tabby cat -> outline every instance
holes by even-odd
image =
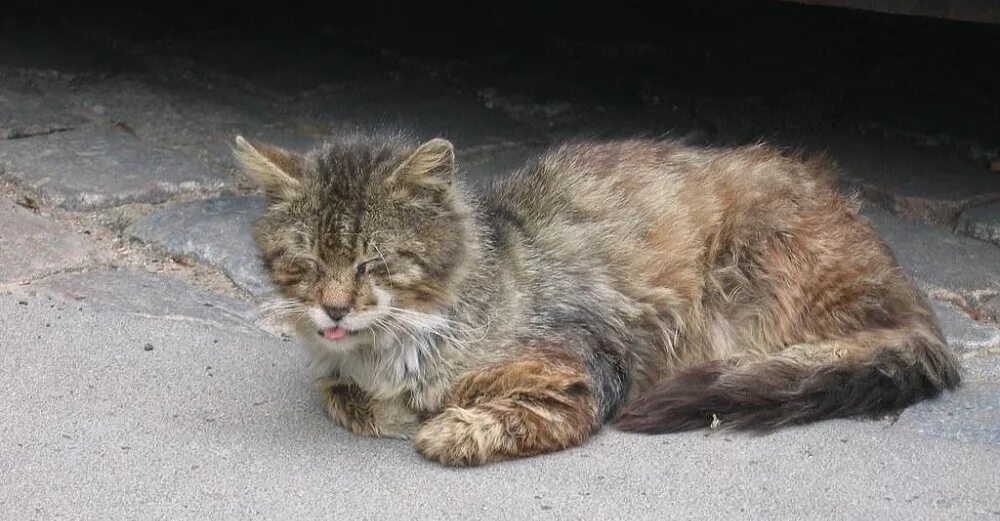
[[[342,134],[306,156],[237,138],[236,153],[247,173],[267,195],[268,211],[257,221],[255,236],[266,269],[281,295],[267,310],[290,320],[310,349],[317,385],[331,419],[356,434],[410,438],[423,456],[448,465],[476,465],[579,446],[606,421],[626,431],[661,433],[709,427],[764,429],[834,417],[891,412],[959,385],[960,375],[929,305],[850,202],[833,191],[834,168],[824,160],[791,154],[762,145],[733,148],[696,148],[664,139],[567,143],[541,155],[482,195],[473,195],[457,173],[452,143],[438,138],[419,144],[401,135]]]

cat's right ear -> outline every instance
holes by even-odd
[[[301,180],[303,168],[303,160],[301,156],[293,152],[275,146],[258,143],[251,144],[241,136],[237,136],[235,142],[234,155],[252,181],[267,194],[269,200],[289,200],[302,194]]]

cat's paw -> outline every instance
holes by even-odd
[[[479,465],[504,458],[499,449],[509,437],[491,415],[472,409],[456,407],[449,407],[422,425],[414,437],[414,444],[417,451],[427,459],[451,466],[460,466]]]
[[[412,438],[420,425],[419,415],[400,401],[376,400],[369,397],[363,390],[352,384],[347,384],[334,378],[322,378],[316,381],[317,388],[321,394],[328,415],[334,423],[358,435],[376,437],[387,437],[405,439]]]
[[[332,378],[322,378],[317,380],[316,387],[319,392],[329,418],[337,425],[346,429],[355,434],[365,436],[378,436],[378,431],[375,426],[369,405],[369,400],[359,388]]]

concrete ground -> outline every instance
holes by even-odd
[[[835,111],[804,93],[787,110],[743,97],[701,97],[641,82],[638,104],[609,97],[601,87],[545,91],[552,78],[505,73],[506,56],[486,57],[486,69],[466,60],[376,48],[362,39],[310,35],[279,46],[212,33],[180,38],[166,34],[139,39],[72,23],[46,34],[39,19],[0,21],[0,367],[0,517],[5,519],[408,518],[455,519],[743,519],[1000,519],[1000,173],[990,170],[1000,147],[991,134],[925,133],[890,117],[862,122],[851,109]],[[254,309],[271,291],[256,258],[248,230],[262,203],[237,175],[228,148],[235,133],[303,150],[339,129],[402,125],[420,136],[444,135],[455,141],[464,173],[481,187],[564,135],[658,133],[666,130],[706,144],[748,141],[764,135],[772,141],[828,151],[844,170],[843,188],[864,198],[865,214],[933,301],[952,347],[966,366],[963,388],[881,420],[837,420],[760,435],[700,432],[647,437],[606,429],[584,447],[538,458],[471,469],[448,469],[422,460],[405,441],[355,438],[326,420],[306,376],[304,352],[275,325],[258,323]],[[604,50],[585,51],[597,63]]]

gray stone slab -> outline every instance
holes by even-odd
[[[980,299],[977,303],[977,311],[981,314],[981,319],[992,321],[996,323],[1000,323],[1000,293],[991,297]]]
[[[896,425],[901,428],[910,430],[925,435],[944,437],[966,442],[1000,445],[1000,386],[995,382],[967,382],[955,391],[945,393],[936,399],[921,402],[903,411]]]
[[[7,75],[0,73],[0,139],[20,138],[72,129],[83,123],[82,119],[72,114],[53,97],[46,97],[41,92],[13,80]]]
[[[961,353],[966,352],[984,351],[992,349],[1000,348],[1000,328],[995,323],[981,322],[974,320],[964,313],[951,305],[936,301],[932,301],[932,305],[937,315],[943,332],[951,348]]]
[[[362,438],[348,434],[325,418],[304,369],[305,359],[298,347],[268,336],[195,323],[113,313],[74,313],[17,304],[17,298],[0,295],[0,397],[0,503],[9,519],[236,518],[287,519],[707,519],[968,519],[998,515],[996,475],[1000,456],[995,444],[957,442],[953,436],[927,435],[883,421],[839,420],[781,430],[766,436],[733,433],[639,436],[606,429],[582,447],[532,459],[458,471],[423,461],[406,441]],[[977,428],[983,418],[960,414],[953,421]]]
[[[182,322],[252,329],[256,313],[251,304],[203,289],[170,275],[132,270],[100,270],[87,272],[59,274],[29,285],[18,286],[12,290],[24,306],[34,309],[57,309],[72,313],[115,313]]]
[[[238,285],[255,295],[261,295],[274,290],[263,270],[253,238],[253,222],[264,210],[264,200],[258,197],[225,196],[218,198],[191,202],[164,209],[147,215],[129,227],[127,233],[171,254],[189,255],[221,269]]]
[[[931,226],[905,219],[878,210],[867,210],[862,212],[878,233],[894,252],[900,264],[906,269],[927,289],[942,288],[966,297],[974,297],[978,294],[992,294],[1000,290],[1000,248],[988,243],[956,235],[944,228]]]
[[[989,171],[982,161],[976,160],[963,153],[942,147],[923,147],[874,135],[861,136],[843,132],[785,138],[785,142],[802,146],[815,151],[825,151],[835,160],[849,184],[860,189],[863,197],[896,214],[931,224],[950,225],[965,208],[1000,198],[1000,177]]]
[[[119,76],[90,81],[80,84],[68,98],[68,102],[79,111],[108,124],[124,125],[141,138],[177,149],[206,162],[232,170],[237,166],[232,156],[232,143],[237,134],[295,149],[304,150],[323,136],[299,126],[289,114],[272,108],[270,104],[261,99],[223,89],[213,89],[179,81],[168,82],[140,76]]]
[[[63,207],[73,209],[87,209],[133,202],[160,202],[177,193],[217,190],[236,179],[225,173],[211,169],[204,163],[178,152],[154,146],[120,129],[108,128],[95,128],[0,142],[0,158],[6,173],[47,194]]]
[[[956,233],[993,243],[1000,246],[1000,202],[993,203],[969,208],[960,214],[955,228]],[[994,174],[995,176],[1000,177],[1000,175]]]
[[[994,384],[1000,381],[1000,350],[994,350],[994,353],[987,353],[980,356],[972,356],[964,357],[961,362],[963,373],[963,380],[966,382],[984,382]]]
[[[332,89],[323,95],[309,98],[292,106],[291,113],[314,120],[331,131],[350,129],[370,130],[374,128],[383,128],[407,131],[422,139],[445,137],[453,141],[458,149],[503,143],[520,143],[536,141],[539,137],[532,129],[514,121],[498,110],[490,110],[478,99],[457,94],[445,84],[429,80],[398,82],[386,82],[362,87],[347,87]]]
[[[42,217],[5,199],[0,199],[0,284],[22,282],[63,270],[83,267],[101,258],[96,246],[84,236],[67,230],[65,226]]]

